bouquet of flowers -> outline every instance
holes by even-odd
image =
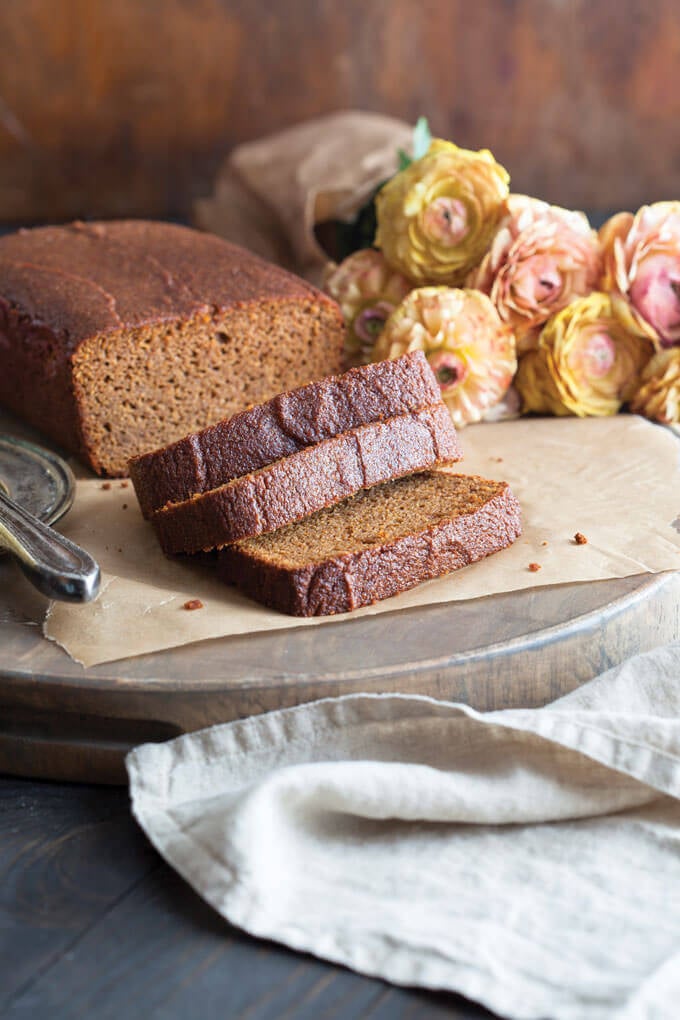
[[[324,287],[340,304],[347,323],[346,355],[350,365],[395,357],[409,350],[423,349],[434,371],[455,423],[459,426],[485,418],[511,416],[521,411],[581,416],[614,414],[624,406],[659,422],[680,421],[680,201],[660,202],[641,208],[636,214],[617,213],[596,233],[585,215],[509,191],[509,175],[488,150],[473,152],[431,136],[422,117],[414,132],[412,158],[400,152],[400,170],[379,188],[358,218],[363,229],[345,234],[366,240],[327,270]]]

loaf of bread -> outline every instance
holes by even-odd
[[[0,403],[83,459],[99,474],[124,475],[130,457],[166,444],[287,389],[341,371],[344,325],[337,305],[309,284],[214,236],[171,224],[137,221],[123,221],[26,230],[0,238]]]
[[[392,360],[361,366],[281,394],[268,401],[190,435],[161,449],[131,459],[129,470],[143,515],[147,518],[170,502],[181,502],[198,493],[205,492],[313,445],[360,426],[418,410],[441,401],[440,389],[424,354],[417,350]]]
[[[459,568],[510,545],[521,533],[520,507],[506,483],[490,481],[477,477],[431,472],[399,479],[364,491],[334,507],[320,511],[296,524],[224,547],[218,555],[218,575],[250,597],[281,612],[298,616],[326,615],[346,612],[402,592],[420,583]]]
[[[456,462],[461,456],[456,433],[447,409],[441,400],[430,407],[361,426],[302,449],[267,466],[182,502],[168,504],[150,517],[164,552],[169,554],[205,551],[248,537],[269,532],[306,517],[322,508],[334,505],[360,490],[410,473]]]

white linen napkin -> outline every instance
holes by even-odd
[[[584,1020],[678,1017],[680,1009],[680,643],[633,659],[545,708],[479,713],[465,706],[416,696],[356,695],[327,700],[230,723],[132,751],[127,760],[134,814],[156,848],[223,917],[249,932],[396,983],[457,991],[508,1017]]]

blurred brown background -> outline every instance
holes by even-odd
[[[489,147],[511,172],[513,188],[564,204],[590,209],[634,208],[646,201],[680,196],[680,133],[675,129],[680,108],[680,8],[676,0],[82,0],[80,0],[4,0],[0,5],[0,220],[7,222],[100,215],[186,215],[195,196],[208,193],[219,162],[234,144],[323,112],[352,107],[382,111],[410,120],[427,113],[434,132],[470,148]]]

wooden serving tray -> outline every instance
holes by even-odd
[[[294,629],[208,641],[86,669],[71,660],[59,647],[41,636],[46,601],[32,590],[11,559],[0,559],[0,770],[17,775],[108,783],[125,782],[123,756],[134,744],[167,739],[208,725],[316,699],[356,692],[403,692],[465,702],[481,710],[540,705],[565,694],[627,657],[680,637],[680,573],[648,574],[616,580],[548,587],[361,618],[313,628]]]

